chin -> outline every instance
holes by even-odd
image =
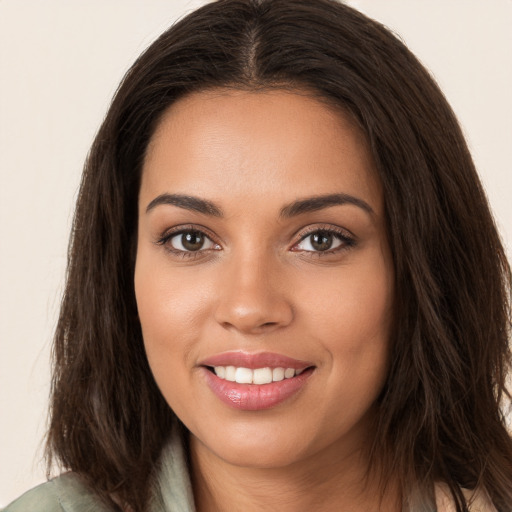
[[[270,442],[242,442],[236,443],[234,442],[224,443],[220,446],[215,446],[210,450],[218,457],[228,464],[233,466],[250,468],[255,469],[277,469],[286,467],[302,461],[302,453],[290,445],[287,445],[276,439]]]
[[[343,456],[354,451],[354,447],[361,446],[361,439],[355,434],[361,430],[341,427],[345,434],[330,432],[315,429],[315,425],[304,421],[301,429],[296,418],[282,418],[283,422],[275,422],[271,418],[261,421],[254,421],[254,417],[242,422],[231,422],[223,428],[216,428],[206,432],[191,433],[191,450],[200,446],[215,457],[233,466],[257,469],[276,469],[289,467],[320,456],[319,460],[323,459],[323,454],[332,456],[332,450],[337,450]]]

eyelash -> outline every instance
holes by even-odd
[[[215,251],[220,250],[220,246],[209,232],[202,227],[190,225],[191,226],[182,226],[165,232],[155,243],[162,246],[166,249],[165,250],[176,256],[183,258],[197,258],[205,255],[205,252]],[[322,257],[342,252],[350,249],[356,244],[356,240],[350,233],[343,229],[330,226],[320,226],[316,225],[306,229],[301,235],[299,240],[290,248],[294,252],[308,253],[312,257]],[[197,251],[176,249],[169,243],[173,238],[187,233],[196,233],[203,236],[217,247],[216,248],[198,249]],[[296,249],[296,247],[313,235],[319,233],[333,237],[341,243],[337,247],[323,251]]]
[[[173,238],[188,233],[197,233],[203,236],[217,246],[220,245],[212,239],[214,238],[205,228],[191,225],[189,226],[182,226],[166,231],[155,243],[162,246],[166,249],[165,250],[178,257],[184,258],[196,258],[200,256],[204,256],[205,251],[220,250],[218,249],[200,249],[196,251],[187,251],[174,248],[170,243]]]
[[[296,252],[307,252],[313,257],[322,257],[346,251],[355,246],[356,242],[355,237],[346,230],[329,225],[330,226],[320,226],[316,225],[306,229],[301,235],[300,240],[291,248]],[[325,235],[332,236],[341,242],[340,245],[332,249],[328,249],[324,251],[310,251],[295,249],[294,248],[313,235],[320,233]]]

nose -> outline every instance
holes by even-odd
[[[288,325],[293,321],[293,308],[289,296],[287,284],[282,272],[268,263],[262,258],[253,257],[244,261],[235,261],[225,267],[222,272],[215,316],[216,321],[226,329],[236,330],[245,334],[260,334],[273,331]]]

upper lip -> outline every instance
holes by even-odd
[[[275,368],[280,367],[284,368],[303,369],[314,365],[310,362],[296,359],[276,353],[267,352],[253,353],[249,353],[241,351],[231,351],[214,355],[201,361],[200,365],[212,367],[219,366],[229,366],[242,367],[252,369],[267,367]]]

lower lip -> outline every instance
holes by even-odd
[[[221,379],[208,369],[204,368],[205,376],[209,387],[218,398],[224,403],[233,408],[243,410],[252,411],[268,409],[273,407],[287,400],[298,393],[302,389],[313,372],[313,368],[309,368],[297,376],[279,381],[261,385],[249,384],[241,384]]]

